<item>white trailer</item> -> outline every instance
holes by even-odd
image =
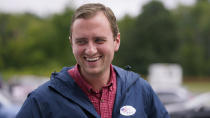
[[[182,76],[182,69],[180,65],[176,64],[159,63],[154,64],[150,65],[149,70],[148,80],[151,85],[154,89],[163,88],[173,88],[180,87],[182,84],[183,79]]]

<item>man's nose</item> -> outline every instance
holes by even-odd
[[[85,51],[87,55],[91,56],[97,53],[97,49],[95,45],[93,43],[89,43],[87,46]]]

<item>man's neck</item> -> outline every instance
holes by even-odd
[[[85,80],[86,81],[92,86],[94,90],[101,90],[103,86],[104,86],[109,82],[110,76],[110,69],[109,69],[104,72],[97,75],[94,74],[94,75],[85,74],[85,77],[84,74],[81,73],[83,77]]]

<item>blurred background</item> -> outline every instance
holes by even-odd
[[[0,118],[13,117],[15,113],[19,110],[28,93],[49,79],[51,73],[55,71],[60,71],[63,66],[73,66],[75,62],[68,39],[69,35],[69,30],[71,18],[76,8],[82,4],[92,2],[100,2],[111,8],[117,16],[121,37],[121,46],[119,52],[117,52],[113,64],[123,67],[130,65],[133,71],[137,72],[145,79],[149,81],[168,110],[171,116],[175,118],[210,118],[210,38],[210,0],[134,0],[130,1],[114,0],[109,1],[107,0],[52,0],[35,0],[0,0]]]

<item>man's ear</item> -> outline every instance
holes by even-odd
[[[115,52],[119,50],[120,44],[120,33],[118,33],[116,38],[115,39],[114,44],[115,48],[114,46],[115,50],[114,48]]]
[[[69,37],[69,41],[72,46],[72,40],[70,35]]]

